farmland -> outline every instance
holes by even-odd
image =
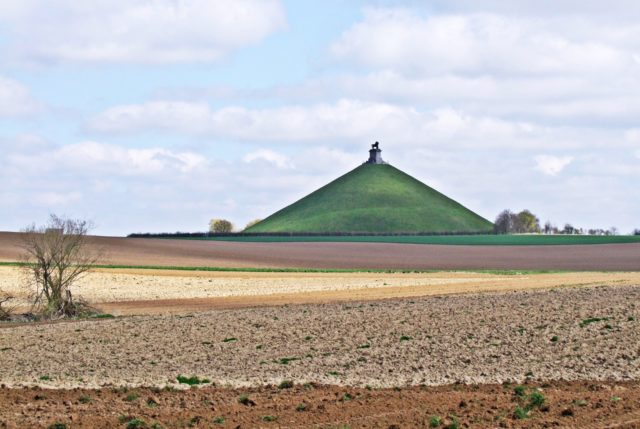
[[[155,315],[51,324],[24,325],[0,330],[0,348],[2,356],[0,404],[18,404],[0,407],[0,419],[21,426],[45,426],[57,420],[87,428],[92,421],[104,426],[123,426],[135,418],[166,427],[180,427],[193,419],[195,427],[207,427],[217,419],[234,425],[276,427],[280,424],[333,426],[347,422],[350,427],[414,427],[436,415],[481,427],[492,427],[501,421],[513,427],[552,424],[570,426],[634,421],[640,395],[637,346],[640,290],[637,286],[586,286],[529,291],[452,295],[342,303],[283,305],[171,315]],[[545,409],[531,409],[525,422],[512,417],[516,406],[525,407],[526,398],[519,399],[514,389],[522,383],[527,394],[538,391],[545,397]],[[177,382],[180,375],[206,380],[203,388],[180,393],[185,386]],[[293,389],[276,387],[291,379]],[[243,394],[255,405],[238,403]],[[18,386],[39,386],[45,390],[23,389]],[[276,419],[271,423],[261,420],[266,414]],[[393,411],[382,404],[397,404]]]
[[[640,270],[640,242],[621,244],[535,246],[438,245],[422,244],[347,242],[242,242],[226,241],[141,239],[110,237],[90,237],[89,245],[105,251],[104,264],[127,266],[156,266],[222,268],[316,269],[325,270],[530,270],[630,271]],[[15,233],[0,233],[0,261],[15,261],[20,259],[20,235]]]
[[[425,427],[437,419],[440,428],[457,422],[462,427],[602,427],[605,423],[622,427],[639,422],[640,390],[639,308],[640,288],[640,244],[525,246],[447,245],[387,243],[259,243],[90,237],[90,246],[106,250],[106,258],[71,290],[102,311],[99,318],[48,323],[16,321],[0,325],[0,427],[49,427],[56,422],[71,427],[381,427]],[[16,296],[20,311],[28,311],[29,303],[19,264],[19,234],[0,233],[0,288]]]
[[[99,306],[105,311],[116,315],[131,314],[162,314],[257,306],[345,302],[386,299],[402,297],[406,298],[467,293],[498,292],[601,285],[607,284],[630,285],[640,284],[640,272],[612,273],[596,272],[586,273],[564,272],[549,273],[539,272],[434,272],[414,273],[392,272],[276,272],[177,270],[164,269],[99,268],[72,287],[72,292]],[[15,266],[0,267],[0,288],[16,296],[18,304],[28,309],[28,297],[21,285],[21,272]]]

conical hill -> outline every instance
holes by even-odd
[[[378,234],[470,232],[487,232],[492,230],[492,223],[466,208],[460,204],[394,167],[387,164],[363,164],[316,191],[275,213],[245,231],[250,233],[273,232],[308,233],[374,233]]]

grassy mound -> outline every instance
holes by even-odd
[[[289,206],[277,212],[245,231],[248,232],[262,232],[381,233],[452,232],[479,232],[492,230],[492,223],[458,203],[390,165],[364,164]]]

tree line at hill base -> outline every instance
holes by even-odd
[[[168,238],[192,238],[216,236],[232,236],[236,235],[257,236],[357,236],[380,235],[390,236],[395,235],[484,235],[490,233],[489,231],[475,232],[455,231],[443,232],[429,232],[409,233],[403,232],[382,234],[358,232],[343,232],[321,233],[310,232],[306,233],[288,233],[284,232],[270,233],[249,233],[243,232],[261,221],[261,219],[251,220],[242,231],[236,231],[233,223],[229,220],[214,218],[209,223],[208,232],[185,232],[163,233],[137,233],[129,234],[128,237],[137,238],[151,237]],[[530,211],[525,209],[517,214],[507,209],[499,213],[495,220],[493,234],[520,234],[524,233],[543,234],[588,235],[619,235],[617,227],[611,227],[607,229],[597,228],[587,229],[576,227],[569,223],[560,228],[548,221],[542,226],[538,217]],[[632,235],[640,235],[640,228],[633,230]]]
[[[562,229],[559,228],[548,221],[542,227],[538,217],[526,209],[517,214],[507,209],[498,214],[494,223],[494,232],[498,234],[529,233],[559,234],[576,235],[619,235],[618,229],[614,226],[607,229],[597,228],[586,229],[575,227],[571,223],[566,223]],[[640,229],[635,229],[632,234],[635,235],[640,235]]]

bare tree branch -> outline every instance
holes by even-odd
[[[49,318],[76,316],[81,310],[79,303],[74,302],[69,288],[86,274],[102,255],[101,251],[91,251],[87,245],[87,234],[91,226],[87,221],[64,218],[52,214],[47,225],[39,227],[32,225],[24,230],[23,248],[24,252],[24,267],[31,284],[34,311],[38,312]]]
[[[15,298],[11,295],[6,293],[0,290],[0,321],[9,320],[14,309],[14,307],[6,306],[7,303]]]

